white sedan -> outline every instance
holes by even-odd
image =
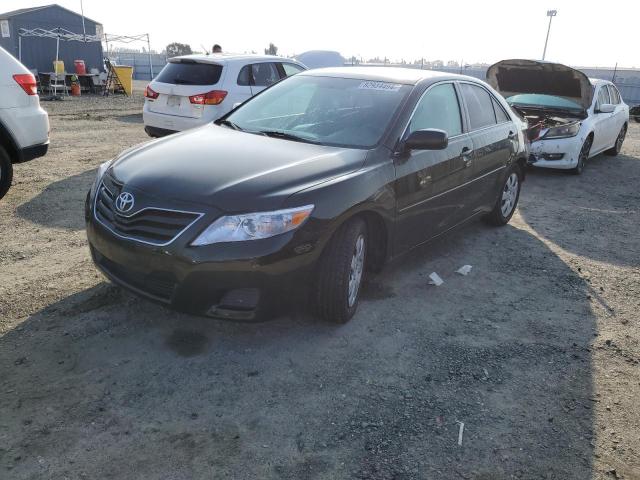
[[[537,167],[564,169],[576,174],[582,173],[586,160],[602,152],[615,156],[620,152],[626,133],[629,120],[629,108],[623,101],[615,85],[609,81],[589,78],[579,71],[557,63],[518,59],[501,61],[491,66],[487,72],[487,81],[504,96],[513,109],[521,114],[528,122],[528,135],[531,142],[529,163]]]
[[[172,58],[146,88],[143,115],[145,130],[150,136],[157,137],[199,126],[212,122],[272,84],[306,69],[304,65],[294,60],[277,56],[257,55],[210,54],[212,55],[191,55]]]

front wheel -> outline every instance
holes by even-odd
[[[11,160],[5,149],[0,145],[0,198],[1,200],[10,188],[13,176],[13,169]]]
[[[506,225],[514,214],[519,198],[522,176],[519,166],[513,165],[510,169],[506,178],[503,182],[497,201],[493,209],[485,218],[487,223],[498,226]]]
[[[579,175],[583,172],[586,160],[587,160],[589,155],[593,139],[593,138],[590,134],[584,142],[579,153],[576,167],[570,170],[570,173],[577,175]]]
[[[321,258],[316,282],[315,297],[315,310],[319,317],[326,321],[337,323],[345,323],[352,318],[357,309],[365,265],[368,246],[366,224],[361,218],[355,218],[342,226],[334,235],[325,249]]]

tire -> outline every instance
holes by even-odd
[[[590,134],[585,140],[582,146],[578,157],[578,161],[577,165],[573,169],[569,170],[570,173],[576,175],[580,175],[584,169],[585,163],[588,158],[592,143],[593,138]]]
[[[616,142],[613,147],[604,153],[610,156],[616,156],[619,154],[626,135],[627,129],[627,124],[623,125],[623,126],[616,139]]]
[[[523,176],[519,165],[514,165],[509,169],[504,181],[502,182],[496,203],[492,211],[483,218],[488,223],[495,226],[501,226],[505,225],[509,222],[515,211],[519,198]]]
[[[0,200],[4,197],[11,185],[13,176],[13,169],[11,160],[8,154],[4,148],[0,145]]]
[[[368,241],[366,225],[363,219],[355,218],[342,225],[329,242],[320,260],[314,293],[314,305],[317,316],[325,321],[335,323],[344,324],[352,318],[357,309],[365,266]]]

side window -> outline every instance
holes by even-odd
[[[497,121],[497,123],[501,123],[509,121],[511,121],[511,119],[508,115],[504,110],[504,109],[495,98],[492,97],[492,100],[496,117]]]
[[[462,82],[461,87],[462,93],[469,113],[470,121],[470,129],[474,130],[489,126],[496,123],[496,119],[490,94],[484,89],[478,86]]]
[[[417,106],[408,128],[408,133],[418,130],[432,128],[440,129],[446,131],[449,137],[462,133],[462,127],[460,109],[458,100],[454,86],[450,83],[435,86],[428,91],[421,99]]]
[[[280,77],[277,70],[275,63],[269,62],[267,63],[257,63],[251,65],[253,80],[252,85],[259,86],[268,86],[280,80]]]
[[[612,85],[608,85],[607,87],[608,87],[610,98],[611,103],[616,105],[620,103],[620,96],[618,91],[616,87]]]
[[[297,65],[289,63],[281,63],[281,65],[284,71],[285,77],[288,77],[296,74],[304,70],[303,69],[303,68]]]
[[[602,85],[604,86],[601,86],[598,92],[597,99],[597,105],[599,106],[601,105],[610,103],[610,99],[608,91],[606,85]]]
[[[249,86],[250,84],[251,74],[250,76],[251,69],[251,65],[247,65],[243,66],[239,73],[237,80],[237,85],[242,86]]]

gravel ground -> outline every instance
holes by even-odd
[[[177,314],[112,287],[92,266],[83,229],[83,201],[98,165],[128,146],[147,140],[141,125],[141,97],[84,98],[43,104],[50,114],[52,144],[48,156],[15,167],[15,183],[0,207],[0,479],[195,479],[511,479],[640,479],[640,317],[640,124],[632,123],[621,156],[591,159],[582,176],[532,171],[525,182],[519,209],[510,225],[497,230],[476,222],[393,263],[381,274],[369,277],[359,312],[347,326],[328,325],[296,312],[260,324],[238,324]],[[440,287],[428,286],[428,274],[436,270],[446,282]],[[452,273],[463,264],[474,265],[468,277]],[[461,421],[464,425],[462,446],[458,442]]]

